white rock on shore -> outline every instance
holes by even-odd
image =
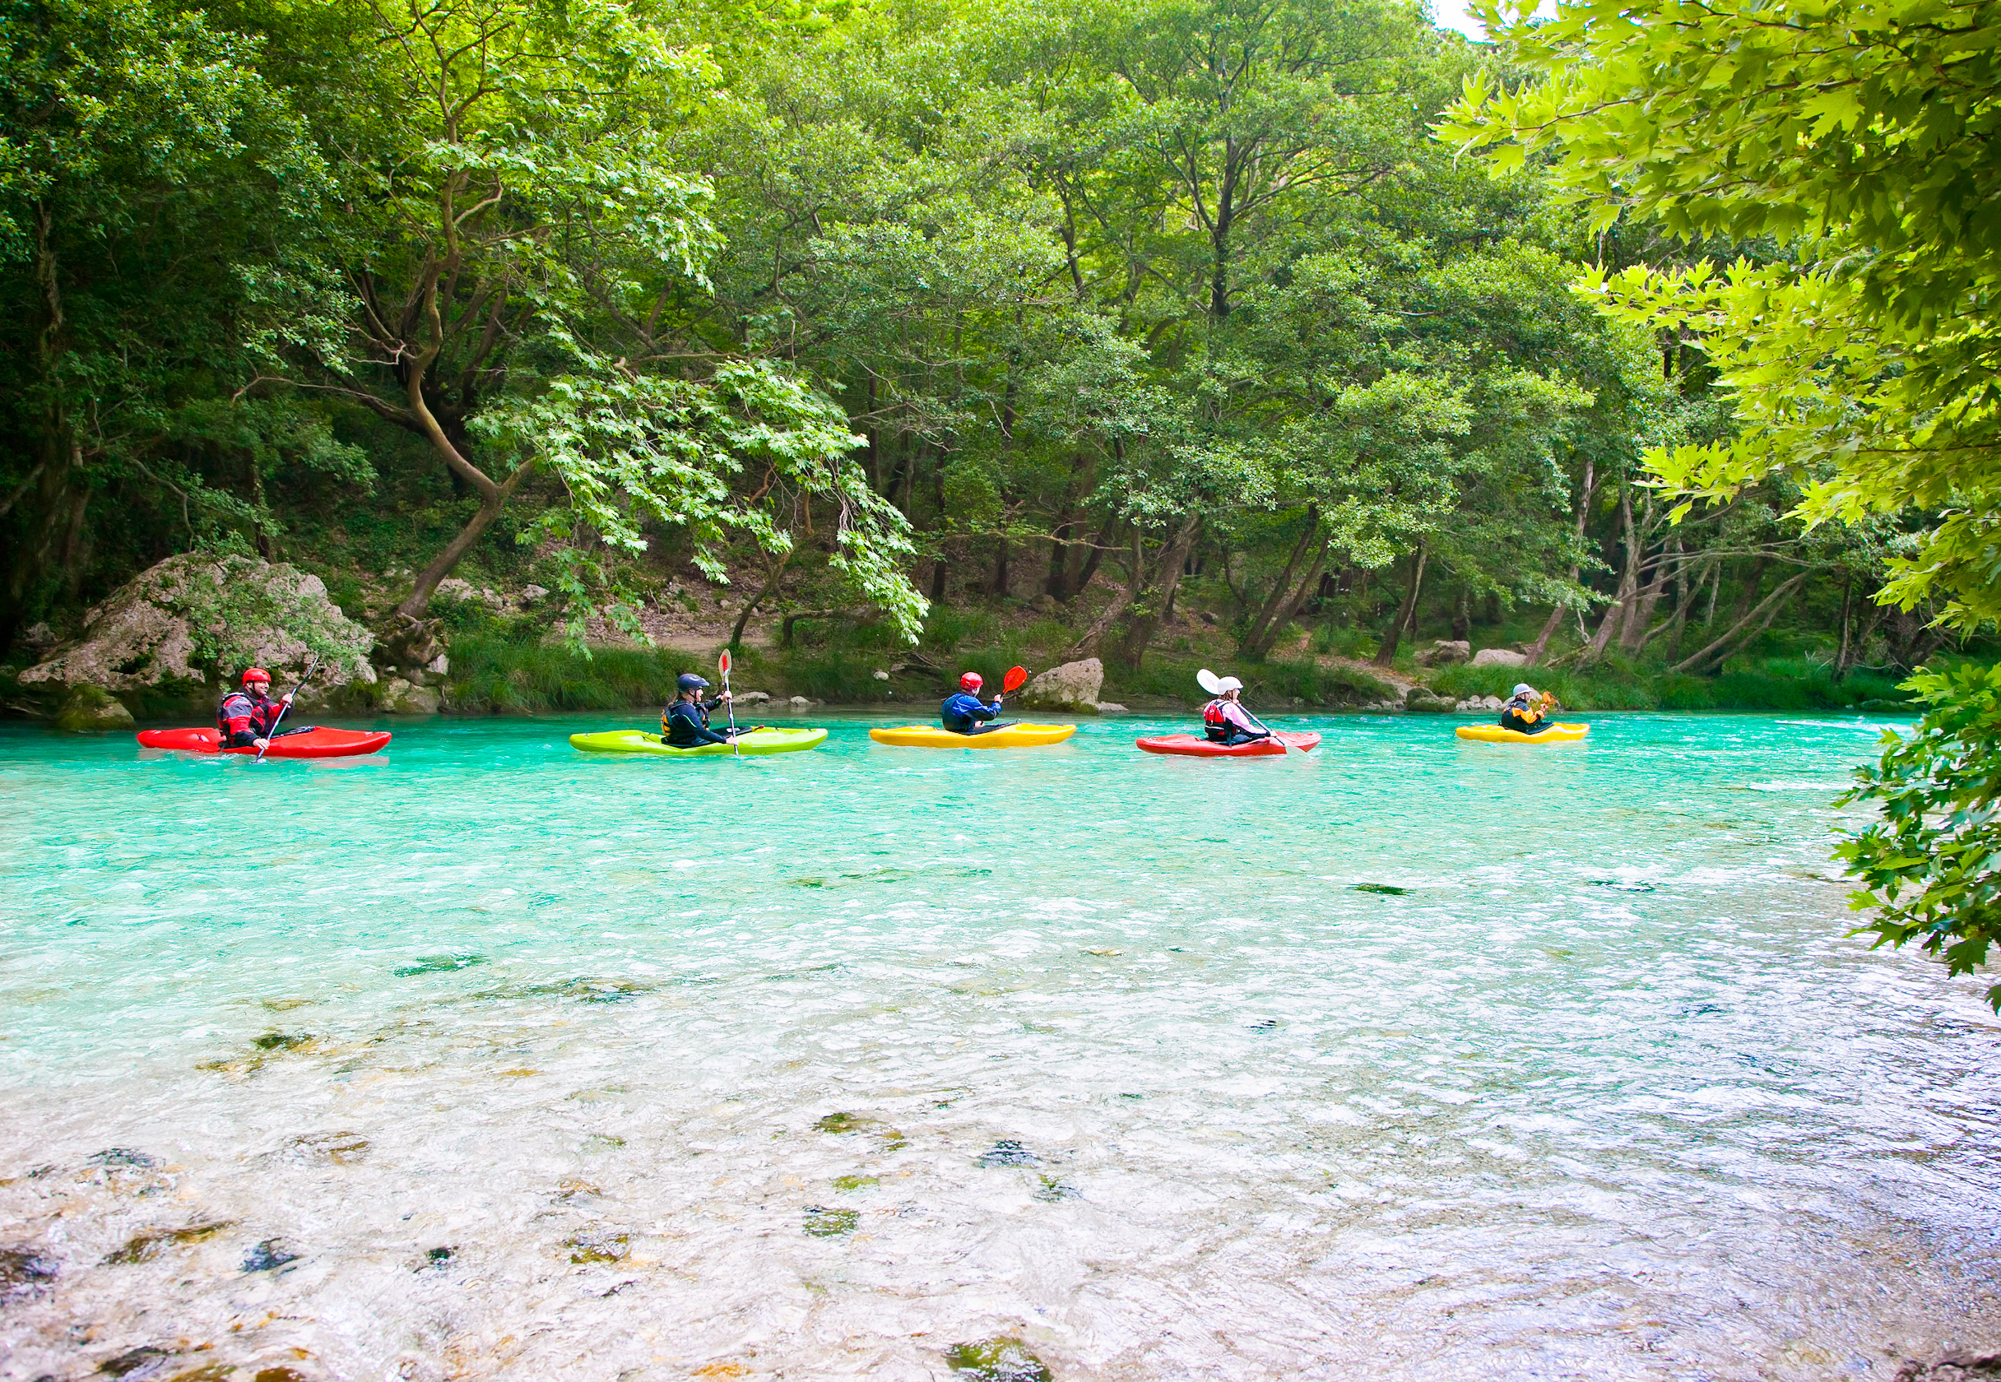
[[[1092,658],[1052,668],[1036,676],[1018,695],[1018,703],[1022,708],[1066,711],[1091,714],[1099,713],[1099,696],[1103,682],[1103,665],[1100,659]]]

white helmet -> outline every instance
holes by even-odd
[[[1227,676],[1220,679],[1218,686],[1218,694],[1234,690],[1241,691],[1244,684],[1237,678],[1233,676]]]
[[[1526,683],[1520,683],[1515,685],[1511,694],[1517,696],[1529,694],[1533,694],[1534,688]]]

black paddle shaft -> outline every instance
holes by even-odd
[[[275,717],[269,730],[264,737],[266,741],[265,747],[259,750],[255,760],[261,762],[279,725],[290,708],[291,700],[289,699],[281,704],[279,715]],[[316,670],[318,657],[310,657],[306,670],[290,695],[294,699]]]

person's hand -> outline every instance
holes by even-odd
[[[268,738],[257,738],[253,741],[253,745],[260,753],[268,749],[270,741]]]
[[[720,700],[727,702],[733,699],[732,692],[726,689],[720,693]]]
[[[289,707],[293,702],[295,693],[288,692],[280,698],[280,704],[284,706]]]

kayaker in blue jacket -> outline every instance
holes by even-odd
[[[707,744],[727,744],[731,742],[729,733],[714,731],[709,724],[709,714],[731,699],[728,691],[712,701],[704,702],[700,694],[711,685],[698,674],[684,673],[678,677],[676,698],[662,711],[662,739],[671,747],[689,748]]]
[[[1002,714],[1002,698],[997,695],[989,707],[977,698],[984,679],[975,672],[965,672],[960,679],[960,690],[946,699],[940,708],[943,727],[950,732],[971,735],[987,732],[1002,726],[992,723]]]

